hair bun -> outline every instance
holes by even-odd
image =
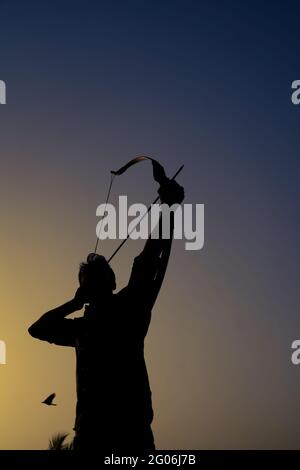
[[[87,257],[87,263],[96,262],[94,261],[99,260],[106,261],[105,257],[97,254],[95,253],[90,253]]]

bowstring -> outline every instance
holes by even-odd
[[[111,177],[109,187],[107,194],[105,205],[104,212],[106,212],[106,210],[108,202],[110,195],[113,182],[115,175],[113,174],[111,174]],[[97,235],[97,239],[94,252],[96,254],[97,252],[99,240],[99,238]],[[101,233],[103,222],[103,217],[100,223],[99,236]]]

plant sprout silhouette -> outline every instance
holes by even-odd
[[[65,441],[68,436],[68,434],[64,433],[58,433],[52,437],[49,441],[48,451],[49,450],[73,450],[73,442],[67,443]]]

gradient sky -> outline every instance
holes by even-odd
[[[299,25],[300,7],[297,1],[191,1],[187,0],[103,1],[0,1],[0,78],[7,83],[7,104],[0,107],[0,167],[1,241],[0,278],[1,286],[0,339],[7,343],[7,364],[0,367],[0,449],[44,449],[50,436],[60,431],[72,432],[75,404],[75,360],[73,351],[31,339],[26,329],[42,313],[72,297],[76,289],[78,266],[95,244],[96,206],[105,200],[110,172],[138,154],[156,155],[171,176],[183,162],[186,166],[179,179],[186,189],[186,202],[205,203],[205,246],[201,252],[186,252],[182,241],[175,241],[169,270],[155,310],[146,342],[146,355],[152,387],[155,416],[153,425],[158,449],[300,448],[300,369],[290,363],[291,342],[300,337],[299,292],[299,152],[300,108],[291,103],[291,81],[300,78],[299,56],[300,40]],[[125,193],[132,202],[152,202],[156,189],[149,163],[135,166],[114,183],[112,202]],[[131,240],[111,264],[117,273],[119,287],[125,286],[133,258],[143,245]],[[58,407],[43,407],[40,401],[55,390]],[[101,252],[108,256],[116,244],[109,242],[101,244]]]

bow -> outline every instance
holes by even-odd
[[[155,159],[151,157],[147,156],[138,156],[127,163],[118,170],[111,170],[111,177],[106,199],[105,206],[105,210],[108,203],[113,183],[115,176],[119,176],[126,172],[129,168],[135,164],[140,162],[149,160],[156,163],[153,174],[154,174],[154,179],[160,184],[167,180],[163,166]],[[130,232],[113,253],[108,260],[109,263],[118,252],[128,239],[131,233]],[[158,195],[156,198],[148,208],[146,212],[143,217],[150,211],[153,204],[157,203],[160,197]],[[182,165],[171,179],[174,180],[177,176],[183,169],[184,165]],[[95,249],[93,253],[97,253],[99,238],[97,238]],[[134,227],[132,230],[136,229]]]

